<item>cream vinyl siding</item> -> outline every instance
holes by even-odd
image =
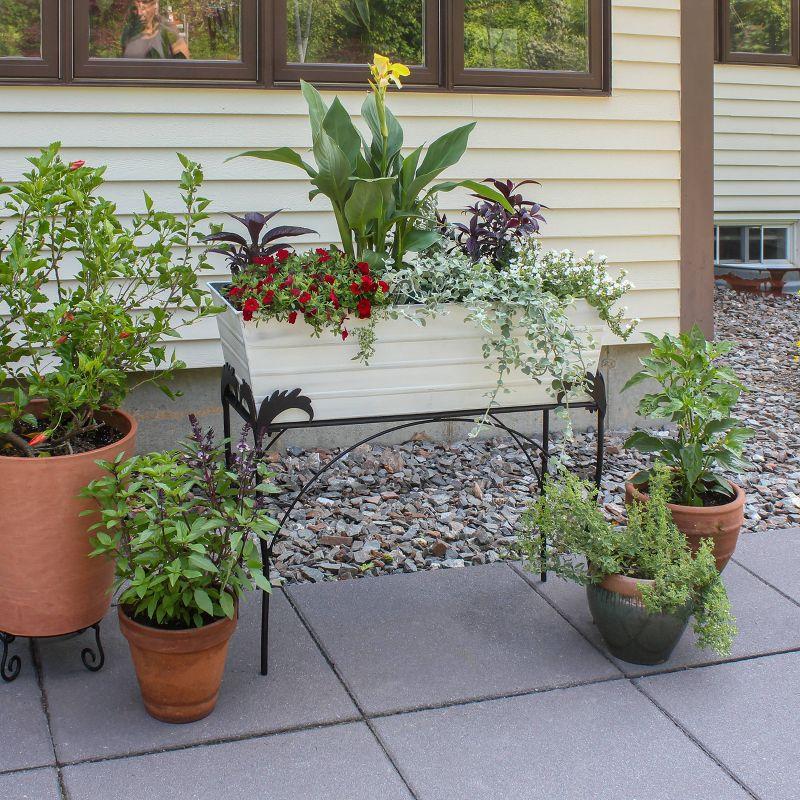
[[[402,119],[410,148],[460,124],[478,120],[467,154],[447,178],[530,177],[542,182],[530,194],[546,206],[545,246],[606,253],[613,268],[624,267],[637,288],[628,301],[630,315],[642,318],[641,331],[677,331],[679,316],[680,192],[680,0],[613,0],[612,97],[578,97],[394,92],[391,109]],[[124,215],[142,208],[142,189],[168,210],[178,210],[176,149],[204,164],[207,194],[216,218],[225,211],[286,209],[280,222],[317,228],[321,235],[301,242],[309,247],[334,241],[335,226],[322,197],[310,202],[304,174],[292,167],[247,159],[225,163],[226,158],[242,150],[287,145],[303,150],[311,147],[305,105],[298,91],[109,87],[0,87],[0,176],[17,179],[29,151],[59,138],[67,158],[108,165],[105,193]],[[176,349],[190,367],[214,366],[222,363],[215,322],[212,318],[194,327]],[[468,200],[464,192],[442,196],[442,209],[452,219]],[[340,92],[347,109],[357,113],[364,93]],[[225,276],[221,264],[208,280]]]
[[[794,222],[800,219],[800,69],[783,67],[717,64],[715,68],[715,215],[718,221],[724,220]]]

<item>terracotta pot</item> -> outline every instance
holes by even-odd
[[[47,636],[60,635],[84,628],[101,620],[110,606],[114,571],[113,562],[104,557],[88,558],[91,549],[88,529],[97,519],[93,516],[78,516],[82,510],[97,508],[92,500],[78,498],[80,490],[104,473],[95,460],[113,460],[121,451],[132,455],[135,449],[136,422],[121,410],[102,413],[103,419],[125,435],[115,443],[86,453],[40,458],[0,456],[0,630],[19,636]],[[46,405],[42,401],[31,404],[32,413],[42,413]]]
[[[172,723],[188,723],[204,718],[212,712],[216,704],[225,667],[229,640],[237,626],[237,616],[233,619],[223,618],[201,628],[166,630],[140,624],[132,620],[121,606],[117,609],[122,632],[128,641],[144,704],[149,714],[159,720]]]
[[[612,655],[626,662],[645,665],[661,664],[668,660],[686,628],[692,612],[692,606],[689,602],[677,613],[665,613],[651,614],[642,604],[640,586],[653,581],[636,579],[621,575],[606,576],[600,585],[587,584],[587,598],[592,616]]]
[[[743,489],[735,484],[731,484],[737,493],[731,502],[719,506],[697,507],[674,504],[668,504],[675,525],[686,537],[692,551],[697,552],[703,538],[712,538],[717,570],[721,572],[727,564],[735,550],[739,534],[744,521],[745,494]],[[626,483],[626,505],[635,501],[646,503],[650,496],[640,491],[631,483]]]

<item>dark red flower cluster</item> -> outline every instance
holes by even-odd
[[[311,252],[293,254],[286,250],[280,250],[273,256],[257,256],[253,258],[249,268],[235,276],[227,292],[228,299],[234,307],[240,310],[245,321],[256,319],[276,319],[295,324],[300,316],[319,333],[324,329],[336,332],[345,341],[349,334],[346,323],[351,316],[364,320],[371,318],[375,308],[388,305],[389,286],[384,280],[374,277],[369,262],[361,261],[354,264],[343,252],[335,248],[318,248]]]

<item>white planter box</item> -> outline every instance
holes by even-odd
[[[463,322],[467,311],[454,304],[449,313],[427,321],[424,328],[405,318],[381,320],[377,323],[375,353],[368,366],[352,360],[359,348],[354,336],[344,342],[330,332],[313,338],[312,329],[300,317],[294,326],[284,322],[244,322],[242,314],[230,305],[220,291],[224,284],[208,284],[216,300],[226,310],[217,317],[224,359],[233,367],[238,378],[249,383],[257,404],[275,391],[298,389],[311,400],[316,420],[406,414],[447,412],[485,408],[496,383],[496,371],[487,368],[482,351],[483,334],[477,326]],[[512,391],[499,393],[496,404],[501,408],[554,402],[546,381],[540,384],[518,371],[507,378],[505,384]],[[595,341],[583,351],[584,367],[591,372],[597,371],[605,325],[589,305],[579,300],[569,316],[574,325],[586,328]],[[279,417],[280,421],[303,421],[303,412],[292,410]],[[347,324],[351,329],[360,324],[354,319]]]

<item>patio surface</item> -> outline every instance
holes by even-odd
[[[589,617],[583,590],[552,578],[545,585],[509,563],[331,583],[295,585],[274,594],[269,677],[258,676],[258,601],[247,599],[231,649],[218,709],[206,720],[186,726],[169,726],[150,719],[142,708],[127,648],[112,617],[103,624],[106,665],[97,675],[84,670],[79,657],[83,639],[37,642],[31,655],[24,640],[13,647],[23,658],[23,673],[16,682],[0,686],[0,797],[4,800],[161,800],[197,800],[231,796],[270,800],[495,800],[636,798],[640,800],[797,799],[800,789],[800,535],[800,529],[744,536],[725,576],[740,630],[732,657],[723,660],[693,648],[690,631],[666,666],[639,669],[607,657]]]

